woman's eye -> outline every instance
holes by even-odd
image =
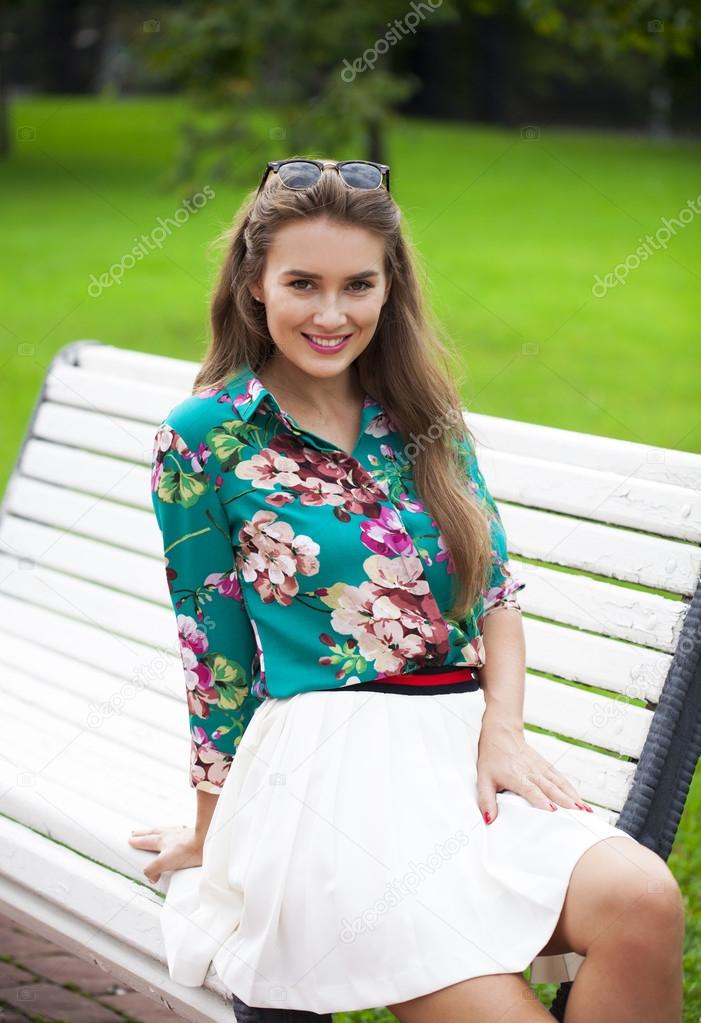
[[[357,280],[350,283],[352,284],[362,285],[362,287],[357,289],[353,288],[356,293],[361,293],[372,288],[374,286],[365,280]],[[295,286],[301,284],[303,285],[313,283],[308,279],[297,279],[290,282],[289,286],[296,290],[304,291],[308,288],[299,288]]]

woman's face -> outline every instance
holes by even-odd
[[[362,227],[341,225],[322,217],[309,220],[298,219],[278,229],[267,256],[264,274],[259,286],[250,288],[253,294],[265,302],[268,328],[280,355],[311,376],[328,379],[344,372],[370,342],[375,332],[382,306],[387,298],[391,284],[384,272],[384,242],[380,236]]]

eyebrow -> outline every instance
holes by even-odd
[[[304,270],[296,269],[289,269],[282,272],[282,275],[290,275],[301,276],[316,279],[321,279],[323,275]],[[375,277],[379,276],[379,272],[375,270],[366,270],[349,276],[344,279],[348,280],[365,277]]]

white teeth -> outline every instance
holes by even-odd
[[[305,335],[315,343],[324,347],[338,347],[345,339],[349,335],[346,335],[340,338],[331,340],[312,335]]]

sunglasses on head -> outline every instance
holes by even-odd
[[[322,172],[326,169],[335,169],[348,187],[373,190],[380,187],[384,176],[388,194],[390,190],[389,165],[361,160],[333,162],[325,163],[317,160],[290,158],[278,161],[269,161],[263,175],[257,194],[261,191],[270,172],[277,173],[283,185],[294,190],[306,189],[315,185],[320,179]]]

